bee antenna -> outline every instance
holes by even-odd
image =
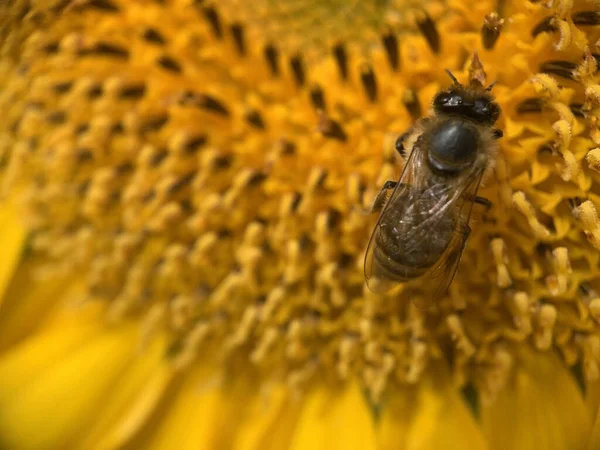
[[[491,91],[494,86],[496,85],[497,81],[498,80],[494,80],[487,88],[484,89],[487,91]]]
[[[460,83],[457,79],[452,73],[449,69],[446,68],[445,70],[454,83],[455,84],[460,85]]]

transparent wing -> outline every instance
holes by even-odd
[[[410,202],[414,192],[415,179],[422,163],[418,149],[415,148],[411,153],[405,165],[397,185],[381,211],[373,232],[371,235],[365,256],[364,269],[366,283],[370,290],[376,293],[383,293],[387,292],[397,285],[398,282],[376,271],[375,260],[375,253],[382,250],[377,247],[378,236],[381,231],[382,219],[385,217],[390,205],[395,204],[398,198],[404,198],[406,202]]]
[[[445,252],[432,269],[431,269],[421,277],[421,285],[427,289],[424,297],[413,300],[413,303],[418,307],[423,309],[428,307],[444,295],[452,281],[457,271],[462,254],[466,246],[467,240],[471,232],[469,221],[473,205],[482,177],[483,171],[473,171],[467,180],[465,188],[461,191],[457,201],[453,203],[453,209],[458,211],[457,215],[458,219],[452,238]]]

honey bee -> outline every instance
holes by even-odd
[[[375,293],[385,293],[397,285],[419,279],[419,285],[428,292],[427,302],[435,300],[444,294],[453,279],[470,233],[469,219],[474,202],[491,207],[490,201],[476,195],[484,174],[492,168],[498,148],[496,141],[504,135],[501,130],[492,128],[502,112],[490,92],[494,83],[487,87],[473,74],[468,86],[460,84],[451,72],[446,70],[454,84],[436,95],[433,102],[433,115],[418,120],[413,127],[396,140],[396,149],[406,162],[398,182],[387,181],[373,204],[372,212],[381,211],[367,249],[364,266],[367,285]]]

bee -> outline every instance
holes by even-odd
[[[468,86],[462,85],[450,71],[446,70],[453,82],[450,87],[438,93],[433,100],[433,115],[418,120],[413,127],[396,140],[396,150],[407,160],[398,182],[387,181],[375,200],[372,211],[380,211],[379,218],[370,239],[365,258],[364,268],[367,285],[373,292],[384,293],[401,283],[419,279],[419,285],[429,293],[427,302],[435,300],[444,294],[453,279],[470,233],[469,219],[474,202],[491,207],[490,201],[476,195],[484,174],[492,168],[498,148],[496,141],[504,135],[501,130],[492,128],[502,112],[490,92],[494,83],[486,88],[477,77],[472,76]]]

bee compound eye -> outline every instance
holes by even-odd
[[[473,113],[474,117],[478,122],[486,124],[491,124],[495,123],[499,116],[499,107],[493,102],[486,98],[475,99],[473,106]]]
[[[464,101],[463,97],[460,93],[449,91],[451,92],[443,92],[437,95],[434,100],[434,107],[438,113],[441,112],[450,113],[454,112],[463,105]]]

